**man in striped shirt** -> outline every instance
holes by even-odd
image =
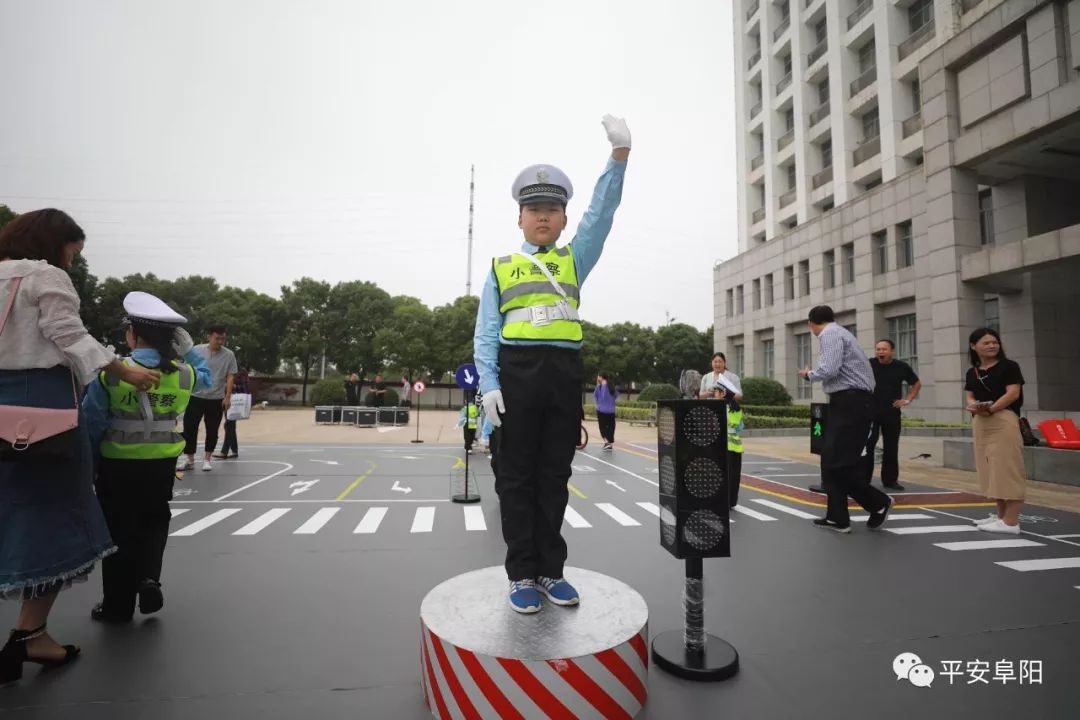
[[[831,307],[823,305],[811,309],[808,319],[809,328],[820,342],[820,362],[816,369],[805,368],[799,371],[800,376],[811,381],[821,381],[824,390],[830,397],[828,420],[825,426],[821,456],[822,483],[828,496],[826,518],[814,520],[815,525],[843,533],[851,532],[847,500],[849,495],[871,514],[866,527],[877,530],[884,523],[892,504],[890,497],[869,484],[861,470],[865,461],[873,414],[874,377],[869,361],[852,334],[837,324]]]

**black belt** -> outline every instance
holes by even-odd
[[[872,395],[871,391],[862,389],[846,389],[844,390],[836,391],[828,394],[832,397],[840,395],[855,394],[859,394]]]

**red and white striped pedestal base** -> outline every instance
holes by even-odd
[[[574,567],[565,567],[565,576],[580,592],[581,604],[563,608],[545,600],[541,612],[527,616],[514,612],[508,605],[508,582],[502,566],[468,572],[443,582],[428,593],[421,606],[421,685],[427,704],[435,718],[631,718],[637,715],[647,700],[648,636],[648,609],[643,597],[626,584],[607,576]]]

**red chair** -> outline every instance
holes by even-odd
[[[1040,422],[1038,426],[1050,448],[1067,449],[1080,449],[1080,432],[1072,420],[1066,419],[1054,419]]]

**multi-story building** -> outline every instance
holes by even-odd
[[[1025,376],[1025,409],[1057,416],[1080,409],[1080,282],[1080,0],[734,0],[740,254],[714,268],[715,340],[736,373],[779,379],[797,400],[821,399],[820,389],[797,378],[796,369],[814,363],[818,350],[805,325],[809,307],[828,303],[869,353],[877,338],[892,338],[899,357],[915,366],[924,387],[913,413],[934,420],[961,420],[969,332],[984,324],[999,329],[1009,356],[1019,361]]]

